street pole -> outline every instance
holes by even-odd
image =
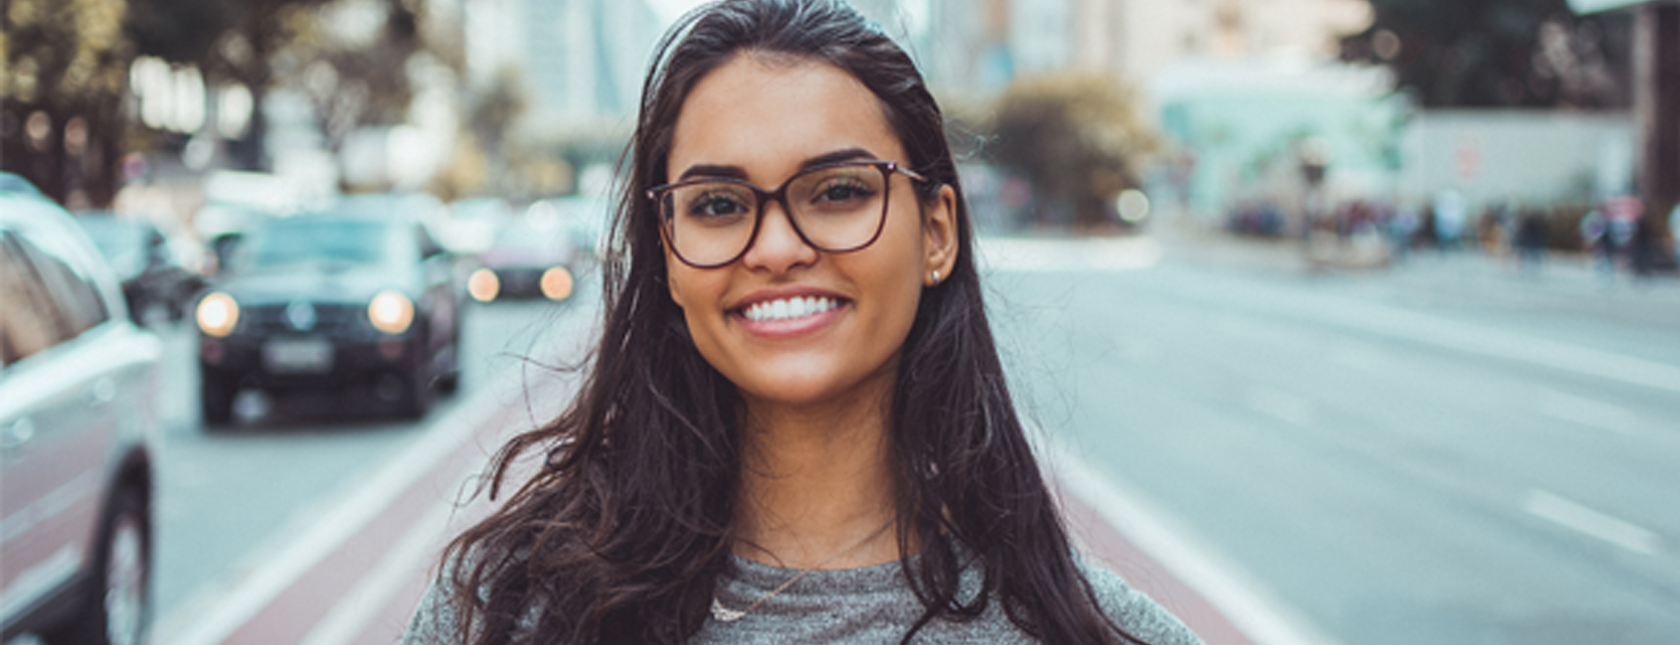
[[[1680,200],[1680,2],[1658,1],[1635,7],[1637,21],[1634,42],[1634,107],[1643,140],[1639,178],[1646,216],[1664,223],[1670,211]]]

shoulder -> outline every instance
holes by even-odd
[[[1152,645],[1199,645],[1203,642],[1181,621],[1145,594],[1130,586],[1117,574],[1104,568],[1080,561],[1080,569],[1090,583],[1097,600],[1105,614],[1125,631]]]

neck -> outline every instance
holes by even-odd
[[[795,407],[749,402],[742,502],[735,521],[741,537],[735,549],[739,555],[781,567],[840,569],[874,565],[898,559],[897,543],[890,523],[896,512],[890,449],[885,430],[884,399],[872,398],[862,404]]]

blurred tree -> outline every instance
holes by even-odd
[[[121,34],[126,4],[121,0],[6,0],[0,3],[0,50],[5,53],[0,76],[0,167],[24,176],[50,196],[76,209],[108,204],[118,184],[116,165],[123,123],[121,113],[132,49]]]
[[[522,74],[516,67],[504,66],[498,70],[489,86],[475,95],[468,109],[468,125],[473,135],[490,154],[495,155],[500,153],[518,120],[529,107],[529,99],[523,84]]]
[[[1119,225],[1114,205],[1121,191],[1137,185],[1136,169],[1139,157],[1153,147],[1152,139],[1136,116],[1134,96],[1111,77],[1082,73],[1062,73],[1016,80],[997,100],[991,131],[996,141],[991,149],[998,164],[1030,181],[1038,195],[1032,216],[1034,225],[1069,224],[1082,229],[1107,228]]]
[[[237,83],[249,91],[256,107],[279,81],[295,82],[317,109],[329,147],[336,149],[348,133],[365,124],[400,122],[412,94],[406,67],[410,56],[425,49],[417,0],[129,0],[130,16],[124,27],[139,54],[156,56],[170,62],[197,66],[211,83]],[[265,140],[268,126],[262,109],[254,109],[245,135],[230,145],[236,164],[245,169],[266,170]]]
[[[253,106],[261,106],[273,80],[272,57],[291,35],[281,17],[289,8],[318,6],[327,0],[241,0],[234,2],[219,0],[129,0],[131,14],[124,26],[139,55],[156,56],[169,62],[197,66],[210,84],[237,83],[250,91]],[[264,170],[268,164],[264,151],[267,123],[262,109],[253,109],[243,137],[231,143],[230,150],[237,166],[249,170]]]
[[[1366,31],[1343,38],[1341,46],[1343,60],[1385,64],[1395,69],[1399,86],[1413,93],[1424,107],[1626,107],[1630,102],[1629,83],[1631,20],[1617,12],[1582,17],[1572,14],[1566,0],[1370,0],[1376,19]]]
[[[330,150],[338,151],[348,135],[363,126],[402,123],[414,92],[407,69],[410,57],[425,50],[419,27],[420,16],[402,0],[342,0],[319,11],[291,8],[281,15],[289,37],[275,60],[275,71],[309,98],[314,107]],[[361,28],[345,28],[346,24],[358,24]]]

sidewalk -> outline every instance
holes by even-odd
[[[1166,261],[1214,268],[1285,275],[1344,277],[1350,282],[1381,283],[1397,289],[1428,290],[1473,298],[1554,298],[1585,310],[1634,306],[1651,310],[1651,316],[1680,321],[1680,275],[1637,276],[1625,269],[1609,271],[1589,255],[1550,252],[1535,266],[1523,266],[1514,255],[1494,257],[1473,246],[1454,250],[1412,249],[1406,255],[1381,262],[1347,265],[1309,262],[1302,240],[1238,235],[1221,229],[1206,228],[1185,222],[1160,222],[1148,234],[1161,245]]]

